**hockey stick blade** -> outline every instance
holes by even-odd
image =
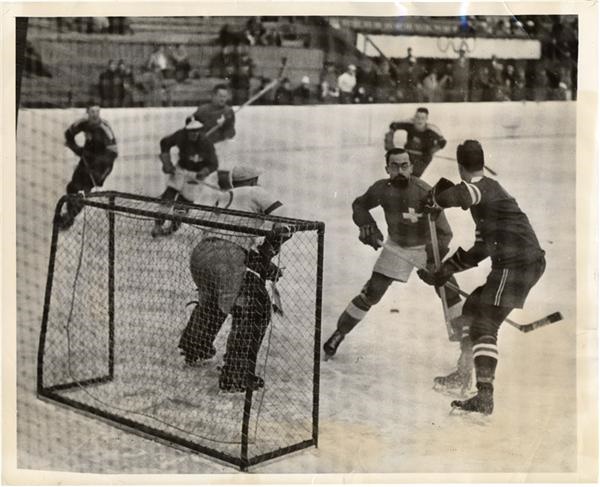
[[[520,330],[525,333],[528,333],[536,329],[562,320],[564,318],[560,312],[555,312],[541,319],[535,321],[529,324],[517,325]]]

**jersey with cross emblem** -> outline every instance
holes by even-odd
[[[356,199],[353,204],[353,220],[359,226],[376,222],[370,212],[370,210],[380,206],[383,210],[388,229],[389,238],[402,247],[412,247],[427,244],[430,240],[427,218],[423,210],[424,201],[431,188],[428,184],[412,175],[405,186],[392,185],[389,179],[383,179],[376,182],[361,196]],[[450,228],[444,214],[440,213],[436,220],[436,225],[440,247],[449,244],[452,236]]]

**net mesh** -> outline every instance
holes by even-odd
[[[96,193],[84,201],[84,208],[71,229],[57,234],[54,261],[49,270],[49,284],[46,309],[47,317],[41,348],[41,387],[55,398],[64,399],[72,405],[117,420],[142,425],[141,431],[157,431],[184,443],[191,443],[239,459],[246,394],[226,392],[219,388],[219,379],[228,338],[232,330],[232,316],[228,314],[213,344],[217,354],[212,358],[187,365],[177,345],[197,301],[203,301],[190,270],[190,257],[195,248],[202,249],[205,241],[228,243],[233,238],[259,242],[264,238],[255,234],[273,225],[272,220],[245,214],[198,207],[188,208],[185,222],[177,232],[167,237],[153,238],[151,232],[156,217],[170,219],[173,214],[157,200]],[[284,271],[277,283],[284,314],[273,313],[257,356],[255,374],[264,380],[264,386],[253,392],[248,422],[248,458],[266,455],[311,439],[313,435],[313,419],[316,327],[319,284],[319,226],[308,222],[285,220],[295,232],[272,261]],[[230,344],[230,354],[238,349]],[[273,294],[268,281],[265,288]],[[243,285],[238,294],[245,292]]]

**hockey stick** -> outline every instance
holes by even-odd
[[[456,159],[448,156],[438,155],[440,154],[434,154],[433,157],[436,157],[441,159],[450,161],[457,162]],[[484,165],[484,169],[488,171],[491,175],[497,176],[498,174],[497,172],[486,165]]]
[[[564,316],[559,312],[554,312],[542,318],[529,323],[519,323],[512,320],[507,317],[504,321],[524,333],[528,333],[536,329],[562,320]],[[408,257],[399,254],[395,254],[401,259],[418,269],[427,271],[427,269]],[[469,297],[469,294],[460,289],[459,287],[450,282],[446,282],[444,286],[453,290],[463,297]],[[378,242],[383,246],[383,242]]]
[[[238,113],[244,108],[253,103],[259,99],[265,94],[271,90],[276,86],[281,83],[286,68],[287,62],[287,57],[283,57],[281,66],[279,70],[277,78],[269,83],[261,90],[250,98],[236,109],[235,108],[234,113]],[[209,136],[221,126],[217,124],[210,129],[206,132],[205,136]]]
[[[432,245],[432,249],[434,258],[435,270],[439,270],[441,266],[441,260],[439,251],[437,233],[435,224],[430,213],[427,216]],[[445,288],[444,286],[437,288],[442,303],[444,318],[449,339],[452,339],[454,335],[450,320],[446,295]]]

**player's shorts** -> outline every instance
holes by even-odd
[[[201,194],[206,193],[206,191],[202,191],[207,188],[198,181],[196,171],[191,171],[181,168],[178,163],[175,167],[175,173],[168,175],[167,186],[176,190],[185,198],[190,201],[196,201],[200,199]],[[213,180],[215,173],[213,173],[203,180],[205,183],[217,186],[216,180]],[[201,203],[205,203],[203,200]]]
[[[494,306],[501,307],[522,309],[529,293],[532,288],[538,281],[544,273],[546,263],[544,256],[536,261],[517,268],[493,268],[488,276],[485,284],[474,291],[471,295],[482,303]]]
[[[246,253],[242,248],[231,242],[218,238],[209,237],[198,243],[192,252],[190,260],[190,270],[194,281],[198,289],[199,297],[202,305],[204,300],[216,299],[221,312],[228,314],[235,303],[241,289],[246,271]]]
[[[384,275],[392,279],[403,282],[407,282],[414,267],[409,261],[414,262],[417,266],[425,267],[427,260],[426,250],[424,245],[412,247],[402,247],[388,238],[384,244],[383,248],[374,266],[373,271]]]

